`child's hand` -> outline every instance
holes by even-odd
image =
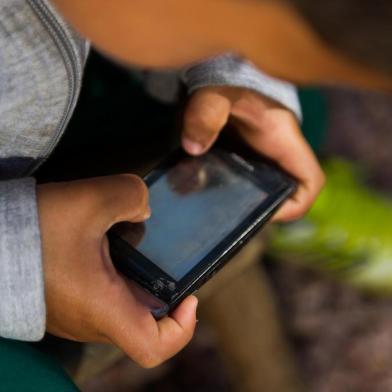
[[[122,349],[133,359],[144,367],[153,367],[173,355],[185,346],[192,337],[196,321],[195,315],[197,300],[193,296],[186,298],[171,315],[159,321],[155,320],[147,308],[136,301],[125,281],[117,272],[113,266],[109,255],[106,231],[115,223],[121,221],[139,222],[149,217],[148,190],[140,178],[130,175],[118,175],[64,183],[55,183],[38,186],[38,199],[43,250],[47,315],[47,330],[55,335],[78,341],[88,341],[113,343]]]
[[[271,100],[247,89],[230,87],[207,87],[199,90],[192,96],[185,112],[183,136],[183,146],[188,153],[197,155],[206,151],[214,142],[222,129],[229,119],[234,123],[244,140],[256,150],[274,161],[299,181],[298,191],[286,202],[274,217],[274,220],[287,221],[294,220],[301,217],[309,208],[324,185],[325,178],[314,154],[302,135],[295,116],[288,110]]]

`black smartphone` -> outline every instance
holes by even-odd
[[[259,156],[241,155],[233,150],[215,147],[202,156],[192,157],[181,151],[175,153],[145,177],[149,190],[152,213],[150,219],[143,223],[121,223],[113,227],[108,233],[111,256],[116,268],[143,289],[135,288],[139,297],[148,305],[156,319],[164,316],[184,298],[195,291],[223,266],[244,243],[248,239],[267,221],[284,200],[292,194],[296,187],[296,183],[292,178],[272,164],[262,160]]]

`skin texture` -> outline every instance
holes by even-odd
[[[324,175],[313,152],[303,137],[295,117],[292,113],[274,102],[252,91],[238,88],[226,87],[208,87],[197,91],[191,99],[186,109],[184,120],[183,145],[188,152],[196,155],[204,152],[212,145],[224,125],[229,121],[233,123],[244,140],[256,151],[279,163],[281,167],[295,176],[298,181],[299,186],[295,195],[283,205],[272,219],[276,221],[290,221],[300,218],[307,210],[317,196],[325,181]]]
[[[168,68],[184,66],[227,51],[233,51],[242,55],[270,74],[303,84],[326,83],[340,83],[375,88],[391,88],[391,81],[369,69],[348,59],[324,45],[296,12],[282,2],[247,0],[131,0],[53,0],[54,4],[69,22],[98,49],[122,63],[155,68]],[[80,341],[112,342],[117,345],[142,366],[149,367],[157,365],[181,349],[192,336],[196,321],[196,298],[188,297],[171,316],[157,322],[137,300],[131,287],[113,268],[109,255],[105,233],[110,226],[119,221],[140,222],[148,215],[147,191],[141,180],[134,176],[115,176],[67,183],[41,185],[38,190],[39,209],[43,247],[47,313],[47,329],[56,335]],[[276,103],[256,93],[241,88],[209,87],[197,91],[190,99],[184,115],[183,146],[191,154],[200,154],[210,147],[225,124],[230,121],[235,124],[241,136],[256,150],[272,159],[299,180],[299,190],[277,213],[275,220],[292,220],[304,215],[324,184],[324,176],[314,155],[302,136],[293,114]]]
[[[55,335],[77,341],[91,341],[115,344],[143,367],[153,367],[175,354],[191,339],[196,321],[195,315],[197,299],[191,296],[184,300],[171,315],[157,322],[146,307],[138,302],[136,293],[128,282],[116,272],[110,259],[106,231],[114,224],[121,221],[139,222],[145,220],[150,214],[147,188],[140,178],[130,175],[118,175],[71,182],[42,185],[38,187],[38,199],[43,246],[47,315],[47,330]]]

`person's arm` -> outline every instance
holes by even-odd
[[[210,148],[227,122],[233,123],[244,140],[255,150],[273,160],[281,167],[298,180],[298,189],[291,199],[287,201],[274,217],[275,220],[288,221],[300,218],[311,206],[324,184],[325,177],[313,152],[303,136],[299,126],[302,116],[300,106],[295,87],[291,84],[267,75],[242,58],[229,54],[225,54],[197,64],[183,71],[182,78],[188,89],[190,97],[185,110],[183,121],[182,144],[187,152],[194,155],[202,154]],[[148,91],[161,100],[169,101],[175,97],[176,91],[173,87],[174,75],[169,73],[150,74],[146,84]]]
[[[295,114],[298,120],[301,121],[302,115],[300,105],[295,86],[288,82],[280,80],[269,75],[256,68],[249,62],[241,57],[230,54],[225,54],[200,63],[191,67],[186,69],[182,74],[182,80],[186,84],[189,94],[193,93],[198,89],[205,87],[220,86],[226,86],[244,88],[254,91],[272,100],[285,107]]]
[[[197,298],[188,296],[170,315],[156,321],[149,309],[138,301],[130,285],[115,269],[111,261],[106,231],[117,222],[143,222],[151,213],[148,202],[148,189],[142,180],[136,176],[126,174],[66,182],[50,183],[37,186],[32,178],[0,182],[0,336],[21,340],[40,340],[45,330],[63,338],[84,342],[102,342],[115,344],[140,365],[146,367],[156,366],[183,348],[191,339],[196,323]]]
[[[268,75],[255,67],[251,63],[240,57],[229,54],[225,54],[199,63],[180,71],[150,71],[142,73],[142,78],[146,89],[152,96],[163,102],[169,103],[174,101],[178,98],[179,88],[179,82],[182,81],[185,85],[190,96],[197,90],[205,87],[218,86],[226,86],[244,88],[254,91],[273,100],[279,104],[293,112],[300,122],[302,118],[302,115],[296,87],[290,83],[281,80]]]
[[[0,182],[0,337],[29,341],[37,341],[43,337],[45,329],[45,306],[40,234],[37,209],[35,180],[31,178],[20,179]]]
[[[228,122],[234,124],[239,134],[254,150],[274,161],[297,180],[298,186],[296,193],[278,210],[273,219],[283,221],[295,220],[303,216],[314,202],[325,182],[325,177],[315,155],[302,134],[299,125],[301,118],[300,104],[294,86],[269,76],[256,69],[247,61],[233,55],[224,55],[196,65],[185,71],[183,78],[191,94],[184,113],[182,139],[182,145],[187,152],[194,155],[202,154],[209,149]]]

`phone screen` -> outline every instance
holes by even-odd
[[[267,195],[251,178],[243,174],[217,155],[207,154],[199,157],[188,157],[180,161],[151,184],[149,188],[152,214],[149,220],[141,224],[127,225],[128,229],[121,232],[121,237],[170,276],[178,281],[192,269],[266,199]]]

